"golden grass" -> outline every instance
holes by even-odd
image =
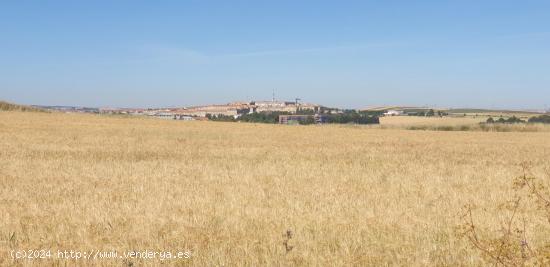
[[[122,260],[73,261],[55,260],[13,261],[8,254],[12,249],[133,250],[191,250],[192,258],[163,262],[170,265],[219,266],[350,266],[479,266],[485,264],[478,251],[455,235],[454,227],[460,224],[460,208],[471,201],[481,208],[475,223],[497,229],[502,224],[495,206],[510,199],[512,179],[521,173],[520,162],[529,161],[535,166],[533,172],[542,178],[550,167],[550,132],[447,132],[331,126],[290,126],[236,123],[167,121],[151,119],[106,117],[76,114],[0,112],[0,265],[58,264],[83,265],[159,264],[150,260]],[[530,221],[527,227],[532,241],[541,242],[548,237],[544,221]],[[288,243],[292,248],[288,253],[283,243],[288,229],[293,233]]]
[[[406,116],[394,116],[392,117],[380,117],[380,125],[372,125],[366,126],[371,128],[394,129],[419,130],[442,131],[479,131],[502,132],[550,132],[550,125],[539,123],[524,123],[510,124],[504,123],[484,124],[489,116],[478,116],[454,117],[450,116],[444,117],[428,117]],[[523,119],[527,121],[528,117]]]
[[[32,112],[47,112],[47,111],[43,109],[30,106],[29,106],[14,104],[0,100],[0,111],[13,111]]]
[[[409,116],[389,116],[387,117],[380,117],[380,125],[385,126],[401,127],[408,126],[431,126],[435,125],[440,126],[447,126],[468,125],[477,124],[481,122],[485,122],[488,117],[477,116],[477,117],[470,116],[464,117],[431,117]]]

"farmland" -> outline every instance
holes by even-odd
[[[462,222],[461,211],[465,204],[475,204],[475,222],[490,233],[498,232],[505,218],[498,208],[499,204],[506,203],[515,192],[511,185],[514,178],[522,174],[521,163],[529,162],[536,177],[550,180],[550,132],[411,131],[400,128],[361,127],[330,125],[293,126],[241,123],[176,121],[79,114],[41,113],[8,111],[0,114],[0,265],[59,264],[84,264],[74,260],[11,260],[9,251],[25,249],[128,251],[150,250],[163,251],[191,251],[190,259],[165,260],[170,265],[219,266],[290,266],[396,265],[401,266],[471,266],[487,264],[478,250],[458,235],[456,229]],[[547,221],[530,219],[525,227],[533,246],[546,242],[550,232]],[[155,264],[158,260],[131,259],[89,260],[84,265],[109,266]],[[397,121],[406,119],[397,117],[385,122],[395,125],[423,124],[427,121]],[[453,124],[478,123],[477,119],[456,119],[465,121],[444,121]],[[535,211],[522,209],[519,215],[528,217]]]

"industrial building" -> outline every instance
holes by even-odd
[[[305,122],[309,120],[315,122],[313,123],[319,124],[326,123],[328,118],[328,116],[319,114],[314,114],[316,115],[280,115],[279,118],[279,123],[282,124],[298,124],[301,122]]]

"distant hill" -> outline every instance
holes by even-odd
[[[446,111],[449,109],[447,108],[441,108],[423,107],[403,106],[382,106],[378,107],[372,107],[360,110],[363,111],[380,111],[397,110],[401,110],[405,112],[416,112],[427,111],[431,109],[436,110]]]
[[[362,110],[365,111],[380,111],[397,110],[401,110],[405,112],[417,112],[429,110],[431,109],[444,111],[451,114],[461,114],[484,113],[495,113],[518,114],[540,114],[545,112],[526,110],[508,110],[492,109],[470,108],[446,108],[424,107],[400,106],[382,106],[378,107],[371,107]]]
[[[7,102],[4,101],[0,101],[0,111],[14,111],[33,112],[45,112],[45,110],[43,109],[38,108],[24,105],[20,105]]]
[[[481,109],[463,108],[459,108],[457,109],[451,109],[450,108],[449,113],[498,113],[519,114],[539,114],[543,112],[541,112],[526,110],[510,110],[490,109]]]

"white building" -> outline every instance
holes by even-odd
[[[389,110],[384,113],[384,116],[397,116],[404,115],[404,111],[400,110]]]

